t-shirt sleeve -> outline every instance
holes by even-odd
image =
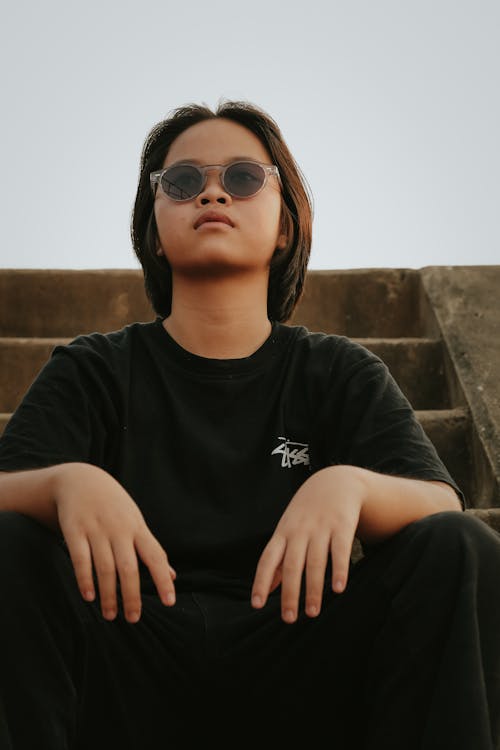
[[[39,468],[69,462],[84,462],[106,467],[111,460],[109,435],[116,423],[116,408],[109,394],[109,373],[99,354],[88,347],[75,344],[56,346],[50,358],[38,374],[9,421],[0,440],[0,471],[12,471]]]
[[[328,407],[323,409],[322,428],[326,461],[327,465],[340,464],[356,465],[384,474],[410,478],[445,482],[455,490],[463,508],[467,507],[465,496],[450,474],[416,416],[413,409],[384,362],[374,354],[358,344],[350,342],[332,362],[331,377],[335,383],[330,396]]]

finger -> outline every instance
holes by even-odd
[[[140,618],[142,608],[139,571],[135,548],[131,540],[127,542],[123,540],[119,540],[116,544],[113,544],[113,551],[118,574],[120,582],[120,587],[125,617],[129,622],[133,623],[137,622]]]
[[[176,600],[174,582],[176,575],[175,570],[170,566],[166,552],[158,541],[150,532],[136,537],[135,544],[137,552],[149,570],[152,578],[155,584],[162,603],[168,606],[172,606]]]
[[[290,623],[294,622],[297,617],[298,605],[303,574],[307,548],[307,538],[301,538],[294,540],[288,542],[282,564],[281,605],[282,617],[285,622]]]
[[[114,557],[111,545],[107,537],[101,536],[90,536],[89,540],[98,581],[100,597],[101,608],[104,618],[110,620],[114,619],[117,613],[116,575],[116,569]]]
[[[344,591],[348,578],[350,558],[354,537],[354,533],[351,534],[344,531],[333,536],[331,542],[332,576],[332,589],[337,593]]]
[[[307,615],[313,617],[317,616],[320,612],[323,594],[325,579],[325,573],[329,551],[329,537],[325,535],[321,537],[315,537],[311,540],[307,549],[306,562],[306,595],[305,606]]]
[[[264,549],[258,562],[252,588],[251,598],[252,606],[259,608],[264,605],[275,581],[278,574],[277,570],[281,563],[286,544],[285,538],[273,536]]]
[[[92,557],[89,542],[86,536],[80,533],[74,533],[66,531],[64,537],[74,570],[77,584],[82,595],[88,602],[95,598],[94,583],[92,573]]]
[[[276,570],[271,583],[270,586],[269,592],[272,593],[281,583],[282,577],[282,573],[281,566],[280,564]]]

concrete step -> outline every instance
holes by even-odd
[[[116,330],[133,321],[152,321],[155,315],[145,295],[142,271],[133,269],[88,270],[30,269],[2,269],[0,273],[0,337],[73,337],[83,333]]]
[[[427,337],[439,335],[434,317],[421,283],[419,271],[410,269],[376,269],[335,270],[317,270],[308,272],[304,288],[304,293],[290,321],[299,322],[312,330],[318,330],[346,335],[352,338],[362,337],[371,338]]]
[[[420,270],[422,286],[439,328],[441,338],[448,355],[448,370],[454,374],[450,384],[450,392],[457,386],[456,392],[450,394],[454,404],[461,399],[468,407],[472,417],[473,431],[474,472],[485,497],[495,498],[491,504],[500,507],[500,276],[500,265],[490,266],[475,266],[429,267]]]
[[[115,330],[132,321],[147,321],[155,317],[145,293],[142,270],[128,269],[76,270],[54,269],[0,269],[0,337],[72,337],[85,332]],[[357,337],[384,338],[435,336],[436,330],[417,270],[409,269],[313,270],[308,272],[303,296],[289,323],[299,322],[311,329]]]
[[[408,338],[390,339],[357,339],[362,344],[379,356],[385,361],[401,388],[415,409],[441,409],[450,407],[442,356],[440,340]],[[37,338],[33,337],[12,338],[8,337],[0,337],[0,411],[7,412],[14,411],[29,386],[48,358],[56,345],[69,343],[72,338],[54,337]]]
[[[482,497],[483,491],[474,468],[474,454],[472,446],[471,425],[470,413],[466,407],[457,407],[452,409],[434,410],[420,410],[416,411],[417,418],[430,439],[448,470],[472,504],[488,505],[488,498]]]

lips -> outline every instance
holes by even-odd
[[[214,211],[208,211],[199,216],[194,225],[194,229],[199,229],[197,228],[206,222],[220,222],[225,223],[232,227],[234,226],[233,222],[229,218],[229,217],[221,213]]]

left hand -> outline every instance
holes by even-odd
[[[354,466],[332,466],[320,470],[307,479],[293,496],[262,553],[258,563],[252,589],[252,605],[257,608],[263,607],[269,594],[281,583],[282,587],[281,600],[282,619],[289,624],[296,620],[303,570],[306,574],[306,589],[305,610],[307,615],[313,617],[318,615],[321,607],[326,567],[329,554],[332,560],[332,589],[338,593],[344,590],[347,580],[352,546],[364,500],[364,484]]]

